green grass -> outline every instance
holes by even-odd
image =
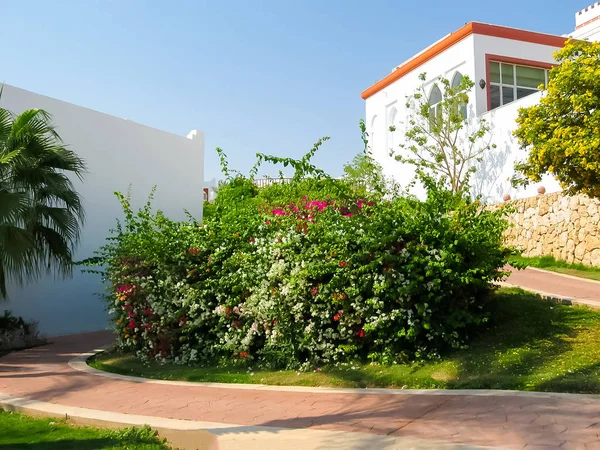
[[[319,371],[306,372],[284,371],[269,371],[230,367],[210,368],[153,364],[145,366],[129,355],[99,354],[89,362],[92,367],[111,372],[157,379],[234,383],[259,383],[275,385],[347,387],[442,388],[457,389],[475,388],[588,393],[600,393],[600,312],[582,307],[559,305],[544,301],[519,289],[502,289],[495,295],[491,306],[493,318],[489,328],[472,339],[470,347],[447,354],[441,360],[417,364],[385,366],[355,363],[346,367],[324,367]]]
[[[511,259],[521,264],[569,275],[593,280],[600,281],[600,268],[587,266],[582,264],[570,264],[565,261],[557,260],[553,256],[531,257],[525,257],[520,256],[516,257],[512,257]]]
[[[163,443],[149,427],[137,428],[130,428],[122,430],[105,430],[86,427],[74,427],[62,420],[33,418],[23,415],[0,410],[0,450],[15,450],[93,450],[105,449],[118,450],[167,450],[171,448]]]

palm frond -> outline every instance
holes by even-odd
[[[81,181],[86,170],[84,161],[71,150],[66,147],[51,122],[51,116],[44,110],[30,109],[17,116],[0,107],[0,299],[7,297],[6,284],[10,280],[22,283],[34,280],[44,273],[52,273],[68,277],[72,272],[72,254],[80,238],[80,231],[85,215],[82,201],[74,186],[69,174],[77,176]]]

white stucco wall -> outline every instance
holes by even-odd
[[[489,201],[499,201],[507,193],[516,198],[529,195],[537,189],[537,185],[516,191],[510,187],[505,178],[513,176],[514,161],[522,156],[517,143],[512,136],[512,131],[516,126],[515,120],[519,106],[528,106],[539,100],[539,95],[533,95],[496,109],[494,113],[487,113],[487,87],[483,89],[478,85],[481,79],[488,83],[486,71],[486,54],[546,63],[556,63],[551,54],[559,47],[536,44],[509,39],[477,34],[473,34],[454,45],[366,100],[366,112],[367,124],[373,156],[383,165],[386,175],[391,176],[402,185],[406,185],[412,180],[414,172],[412,167],[399,163],[388,156],[390,146],[401,152],[397,145],[404,140],[405,126],[409,112],[405,105],[407,96],[413,94],[420,84],[417,76],[423,72],[427,73],[426,93],[431,87],[435,78],[442,76],[451,80],[456,71],[468,76],[476,83],[469,100],[468,114],[469,126],[471,130],[475,129],[479,119],[486,118],[491,128],[491,133],[486,139],[497,145],[496,151],[491,150],[484,156],[484,160],[472,181],[476,194],[481,194]],[[554,179],[548,177],[542,181],[549,193],[558,189],[558,185]],[[418,186],[410,192],[422,197],[424,191]],[[392,124],[390,120],[390,108],[398,109]],[[388,131],[390,125],[395,125],[398,130],[392,134]]]
[[[92,256],[94,251],[103,245],[110,229],[116,224],[116,218],[122,215],[114,191],[125,191],[132,185],[132,205],[137,208],[145,203],[153,186],[157,186],[154,203],[155,207],[164,211],[167,216],[174,219],[184,219],[184,208],[201,219],[203,202],[204,138],[201,132],[191,132],[189,138],[176,135],[14,87],[5,84],[0,106],[18,114],[26,109],[41,108],[50,113],[64,142],[85,159],[88,169],[84,182],[75,181],[76,187],[84,199],[86,222],[82,231],[81,243],[75,255],[75,261]],[[47,277],[23,288],[9,286],[10,302],[0,305],[0,310],[9,309],[18,315],[39,321],[41,330],[48,336],[104,329],[107,317],[103,301],[96,294],[103,291],[97,276],[83,273],[76,267],[72,280],[57,280]]]
[[[600,2],[595,2],[587,7],[579,11],[575,15],[575,19],[576,27],[575,31],[569,34],[569,36],[578,39],[591,41],[600,39]]]
[[[457,71],[474,79],[474,39],[471,35],[404,76],[387,87],[368,98],[365,102],[367,131],[369,135],[369,145],[374,158],[383,166],[386,175],[395,179],[403,188],[413,180],[414,172],[412,167],[398,162],[388,155],[391,147],[397,151],[407,129],[407,123],[410,116],[410,111],[406,106],[406,97],[414,94],[423,83],[419,78],[420,73],[427,73],[427,79],[424,85],[427,93],[431,89],[436,80],[443,76],[451,80]],[[422,189],[418,187],[410,191],[418,195],[423,195]],[[394,133],[388,131],[391,125],[397,127]],[[475,103],[471,98],[470,103]]]
[[[514,174],[514,162],[525,160],[527,156],[527,152],[521,149],[516,138],[512,134],[516,126],[516,120],[519,108],[531,106],[538,103],[542,93],[536,93],[485,113],[481,117],[493,125],[488,138],[498,147],[484,156],[483,160],[472,180],[477,192],[490,201],[500,201],[507,193],[512,199],[529,197],[537,195],[537,188],[541,186],[545,187],[547,193],[560,191],[559,183],[553,177],[548,175],[543,177],[541,182],[531,184],[525,188],[521,187],[517,189],[513,188],[509,180]]]

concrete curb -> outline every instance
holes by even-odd
[[[431,450],[435,449],[448,450],[483,450],[489,447],[454,444],[413,438],[386,436],[367,433],[301,429],[233,425],[229,424],[171,419],[149,416],[124,414],[56,404],[15,397],[0,393],[0,408],[37,417],[52,417],[66,419],[77,424],[102,428],[118,428],[148,425],[157,430],[161,436],[167,438],[171,444],[184,450],[279,450],[283,448],[287,450],[310,450],[337,449],[370,450],[374,448],[381,450]]]
[[[87,360],[104,349],[98,349],[84,353],[70,360],[68,364],[72,369],[92,375],[128,382],[180,386],[229,389],[267,391],[313,393],[322,394],[385,395],[417,395],[450,396],[462,395],[467,396],[502,397],[549,398],[580,400],[591,400],[596,401],[600,400],[600,395],[544,392],[536,392],[504,390],[466,389],[401,389],[379,388],[339,388],[265,385],[261,384],[244,384],[158,380],[112,373],[99,370],[89,366]]]
[[[99,428],[123,428],[131,426],[139,426],[148,425],[157,430],[160,436],[166,438],[173,446],[184,449],[211,450],[218,450],[217,436],[207,430],[227,425],[158,418],[156,417],[124,414],[62,405],[15,397],[0,393],[0,409],[36,417],[50,417],[60,419],[66,419],[75,424]],[[188,444],[194,442],[193,447]]]
[[[518,288],[523,290],[540,296],[542,299],[550,301],[554,303],[572,306],[573,305],[585,306],[594,309],[600,309],[600,304],[596,302],[578,298],[563,296],[538,290],[524,287],[506,282],[501,282],[496,284],[501,287],[512,288]]]

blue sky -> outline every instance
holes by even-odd
[[[253,163],[255,152],[300,157],[322,135],[332,136],[315,161],[334,176],[339,174],[343,165],[362,149],[358,124],[365,111],[360,92],[388,73],[393,67],[446,34],[473,20],[555,34],[573,31],[575,13],[592,1],[506,0],[498,4],[477,0],[380,1],[336,0],[221,0],[205,1],[112,0],[2,1],[2,19],[0,30],[3,44],[0,81],[181,135],[196,127],[206,133],[205,178],[218,176],[219,167],[214,148],[219,145],[229,156],[231,166],[246,172]]]

